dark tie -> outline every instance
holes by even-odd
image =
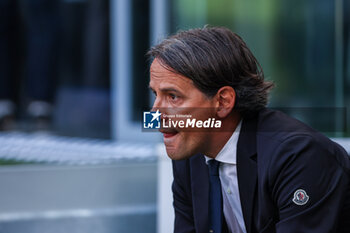
[[[220,162],[217,161],[213,159],[208,161],[209,173],[209,181],[210,179],[209,192],[209,232],[220,233],[222,232],[222,221],[223,219],[222,202],[221,185],[219,175],[219,168]]]

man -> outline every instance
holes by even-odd
[[[268,93],[273,84],[264,80],[263,73],[256,59],[239,36],[227,29],[212,27],[181,32],[164,40],[149,51],[149,55],[154,58],[150,70],[150,87],[156,95],[153,109],[161,109],[163,122],[172,120],[166,116],[175,113],[189,113],[200,119],[217,119],[221,121],[220,129],[193,130],[176,127],[164,127],[160,130],[163,134],[166,150],[173,163],[174,182],[172,187],[174,198],[175,220],[175,232],[224,232],[295,233],[350,232],[349,222],[350,210],[349,172],[350,164],[348,156],[342,147],[302,123],[283,114],[266,108]]]

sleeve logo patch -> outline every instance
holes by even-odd
[[[298,205],[304,205],[308,202],[309,198],[309,197],[305,191],[306,190],[300,189],[299,189],[295,191],[294,194],[293,202]]]

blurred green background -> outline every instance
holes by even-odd
[[[275,82],[276,87],[271,94],[270,107],[278,108],[298,118],[331,137],[346,137],[350,135],[348,127],[349,121],[347,107],[350,101],[349,40],[350,22],[349,1],[339,0],[298,0],[294,1],[280,0],[124,0],[51,0],[18,1],[2,0],[0,7],[4,13],[1,17],[0,45],[4,49],[0,56],[0,110],[3,102],[9,100],[15,107],[9,112],[10,118],[0,111],[0,129],[4,131],[17,131],[28,132],[45,131],[55,135],[96,138],[117,140],[130,139],[145,140],[140,131],[142,112],[150,107],[153,100],[147,88],[149,77],[149,63],[145,55],[148,49],[163,38],[180,30],[202,27],[206,25],[227,27],[240,35],[246,42],[262,65],[266,78]],[[40,101],[49,103],[51,111],[43,116],[30,110],[30,103]],[[152,142],[160,139],[152,136]],[[39,90],[44,94],[34,95]]]

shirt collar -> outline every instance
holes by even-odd
[[[216,160],[222,163],[235,164],[236,164],[237,145],[241,127],[242,121],[242,119],[237,126],[235,130],[228,141],[226,143],[219,153],[218,154],[215,159]],[[208,163],[208,161],[212,159],[212,158],[205,156],[206,163]]]

